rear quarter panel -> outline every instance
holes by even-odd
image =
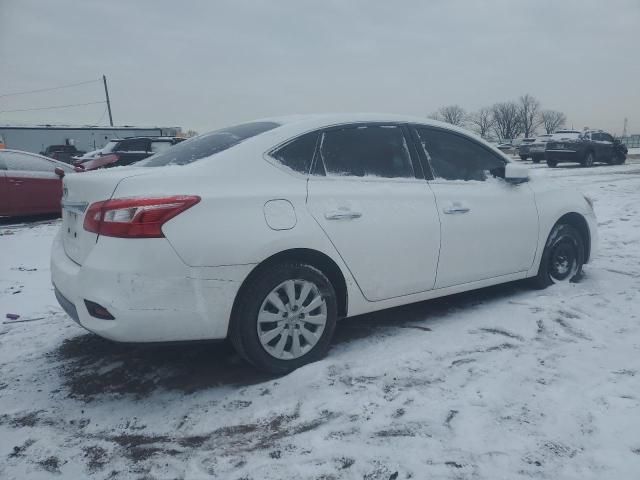
[[[11,215],[11,212],[8,191],[8,182],[5,171],[0,170],[0,216],[6,216]]]

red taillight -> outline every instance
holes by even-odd
[[[83,228],[87,231],[106,236],[125,238],[160,238],[165,236],[161,229],[164,223],[199,202],[200,196],[171,196],[169,197],[143,198],[129,198],[113,199],[94,203],[90,205],[85,216]]]

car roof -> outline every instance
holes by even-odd
[[[41,155],[31,152],[12,149],[0,149],[0,153],[3,152],[9,152],[29,155],[51,162],[62,168],[65,168],[73,170],[72,166],[64,162],[61,162],[52,158]]]
[[[446,123],[424,117],[394,114],[374,113],[327,113],[325,114],[304,114],[264,118],[242,123],[267,122],[277,123],[278,127],[267,131],[243,142],[249,144],[262,143],[266,144],[270,142],[272,146],[289,140],[305,133],[325,128],[347,124],[368,123],[393,123],[400,124],[405,123],[436,127],[461,134],[481,143],[508,161],[508,157],[498,149],[471,131]]]

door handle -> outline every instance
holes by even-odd
[[[327,220],[349,220],[356,219],[362,217],[362,213],[358,212],[342,210],[332,211],[324,213]]]
[[[9,179],[9,183],[11,183],[16,185],[20,185],[25,181],[21,180]]]
[[[470,208],[458,205],[457,205],[452,206],[443,208],[443,212],[446,214],[461,214],[466,213],[470,211]]]

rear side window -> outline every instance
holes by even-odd
[[[31,155],[14,152],[2,152],[1,154],[6,164],[7,170],[14,171],[23,171],[46,172],[54,172],[56,166],[54,163]]]
[[[275,151],[271,155],[275,160],[291,169],[304,174],[309,173],[319,134],[318,132],[313,132],[301,136],[288,143]]]
[[[249,138],[273,129],[281,125],[274,122],[252,122],[222,129],[195,137],[179,143],[173,147],[150,157],[137,163],[136,166],[155,167],[173,165],[185,165],[221,152],[230,148]]]
[[[416,128],[417,132],[432,169],[435,177],[447,180],[470,180],[483,181],[487,179],[489,173],[495,176],[503,176],[505,161],[488,149],[477,143],[460,135],[437,129],[425,128]]]
[[[327,131],[323,135],[321,146],[321,156],[327,175],[364,177],[369,176],[388,178],[414,178],[414,173],[408,146],[402,129],[397,126],[362,126]]]

